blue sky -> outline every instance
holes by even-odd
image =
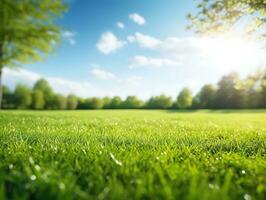
[[[66,30],[62,33],[63,41],[53,54],[48,56],[43,62],[27,65],[21,70],[4,70],[4,84],[14,87],[17,82],[32,85],[36,79],[43,77],[47,79],[56,91],[64,94],[73,93],[83,97],[100,96],[111,96],[118,95],[124,97],[128,95],[137,95],[143,99],[163,93],[175,98],[180,90],[186,86],[190,87],[195,94],[204,83],[216,83],[222,75],[231,71],[237,71],[243,75],[265,66],[266,60],[257,44],[244,41],[236,37],[230,40],[226,39],[201,38],[186,30],[187,21],[185,16],[190,12],[196,12],[193,0],[83,0],[68,0],[70,4],[70,10],[59,22]],[[241,59],[248,56],[248,59]]]

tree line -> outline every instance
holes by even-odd
[[[100,98],[95,97],[89,98],[81,98],[72,94],[65,96],[55,93],[54,92],[46,79],[39,79],[31,89],[27,85],[18,84],[13,92],[7,86],[3,86],[3,98],[2,109],[23,109],[46,110],[63,110],[67,109],[71,110],[80,109],[158,109],[222,109],[261,108],[266,108],[266,71],[258,71],[255,73],[250,75],[243,79],[240,79],[238,73],[231,73],[221,78],[217,85],[208,84],[204,85],[198,93],[193,96],[191,90],[186,87],[179,93],[176,99],[172,99],[172,98],[163,94],[158,96],[153,96],[146,101],[143,101],[135,96],[129,96],[124,100],[117,96],[112,98],[108,97]]]

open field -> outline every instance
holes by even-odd
[[[266,194],[266,111],[208,111],[188,112],[131,110],[133,111],[117,110],[115,111],[64,111],[60,112],[4,111],[0,112],[0,199],[29,199],[162,199],[264,199]]]

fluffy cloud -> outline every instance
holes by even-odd
[[[140,87],[140,83],[143,79],[142,77],[133,75],[126,78],[121,79],[121,81],[114,81],[106,86],[98,86],[87,81],[77,81],[69,80],[59,77],[42,76],[42,75],[25,69],[21,69],[13,70],[15,69],[4,68],[3,73],[3,84],[8,86],[13,89],[17,83],[22,83],[32,87],[37,80],[41,78],[45,78],[49,83],[52,87],[55,92],[65,95],[72,94],[85,98],[95,96],[99,97],[112,96],[120,96],[125,99],[129,95],[136,95],[140,97],[148,98],[150,94],[144,92],[144,88]]]
[[[91,75],[95,76],[96,78],[104,80],[115,79],[116,77],[113,73],[97,68],[95,68],[90,71]]]
[[[154,37],[137,32],[134,35],[128,36],[127,40],[131,43],[136,43],[142,48],[146,48],[151,50],[155,50],[160,52],[164,52],[177,54],[183,54],[199,52],[203,49],[206,44],[210,43],[209,39],[204,38],[186,37],[181,38],[175,37],[170,37],[163,40],[158,39]]]
[[[135,56],[135,57],[131,59],[131,64],[130,62],[129,68],[134,69],[132,68],[147,67],[155,68],[164,67],[170,67],[179,66],[177,65],[181,64],[176,61],[164,58],[151,58],[143,56]]]
[[[126,28],[125,27],[124,23],[120,22],[117,22],[116,24],[118,28],[122,29]]]
[[[96,46],[100,52],[102,52],[104,54],[109,54],[116,51],[117,50],[123,47],[126,43],[124,41],[120,41],[112,32],[104,32],[101,37],[96,45]]]
[[[245,67],[246,71],[259,65],[259,63],[265,63],[265,58],[263,62],[261,52],[258,52],[258,46],[253,42],[244,40],[240,38],[215,37],[169,37],[161,40],[157,38],[137,32],[127,38],[130,43],[136,43],[141,47],[155,52],[160,53],[160,57],[167,60],[171,60],[175,63],[178,63],[184,67],[187,66],[198,68],[199,66],[213,70],[215,67],[215,71],[219,70],[220,74],[224,74],[234,70],[242,72]],[[151,59],[140,57],[136,57],[130,65],[131,68],[136,64],[143,66],[147,63],[152,63],[155,67],[161,63],[167,64],[167,61],[161,62]]]
[[[169,37],[163,40],[158,39],[154,37],[137,32],[133,35],[127,37],[129,38],[127,38],[130,43],[137,43],[140,47],[163,52],[172,53],[172,52],[182,54],[198,52],[203,49],[206,45],[207,44],[211,43],[212,39],[207,38],[191,37],[184,37],[180,38],[176,37]]]
[[[67,41],[68,41],[69,44],[74,45],[76,44],[76,40],[75,39],[76,33],[75,33],[71,31],[65,31],[63,32],[62,33],[62,37]]]
[[[144,25],[146,22],[145,18],[140,15],[137,13],[133,13],[129,15],[129,18],[134,22],[140,25]]]
[[[93,85],[89,82],[85,81],[77,81],[67,80],[63,78],[57,77],[45,77],[37,73],[24,69],[20,69],[14,70],[15,69],[4,68],[3,73],[3,84],[7,85],[10,87],[14,88],[16,84],[21,83],[23,83],[31,87],[32,87],[35,82],[39,79],[41,78],[45,78],[50,84],[55,92],[60,93],[66,95],[73,93],[77,95],[82,97],[95,96],[100,96],[102,97],[106,95],[113,95],[112,91],[106,90],[104,90]]]
[[[138,31],[137,33],[136,33],[132,36],[128,36],[128,38],[127,38],[130,43],[136,43],[140,45],[140,46],[144,48],[148,48],[153,49],[158,47],[162,42],[159,40],[153,37],[139,33]]]

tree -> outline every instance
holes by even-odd
[[[211,109],[209,108],[214,108],[216,95],[216,87],[210,84],[207,84],[202,87],[200,92],[199,95],[200,106],[201,108],[205,108],[206,110],[206,108]]]
[[[110,106],[112,99],[108,97],[104,97],[103,100],[104,105],[103,106],[104,109],[109,109],[110,107]]]
[[[168,97],[163,94],[159,96],[157,96],[151,97],[146,103],[145,107],[151,109],[167,109],[172,107],[173,103],[171,97]]]
[[[193,97],[192,102],[191,108],[194,109],[200,109],[201,107],[200,97],[200,93],[199,93]]]
[[[122,107],[126,109],[136,109],[141,108],[142,104],[143,106],[143,101],[139,100],[136,96],[128,96],[124,102],[122,103]]]
[[[113,109],[117,109],[121,108],[122,100],[120,97],[116,96],[114,97],[113,97],[110,103],[110,107],[109,108]]]
[[[71,110],[75,110],[77,108],[78,104],[78,100],[76,96],[71,94],[69,96],[68,94],[67,101],[67,109]]]
[[[91,105],[92,109],[102,109],[104,104],[103,100],[101,98],[97,98],[95,97],[91,99]]]
[[[261,84],[261,89],[260,104],[259,102],[260,107],[265,108],[266,108],[266,72],[265,70],[264,74]]]
[[[103,99],[97,98],[98,97],[94,97],[92,98],[88,98],[84,99],[80,98],[78,100],[78,107],[76,108],[81,109],[102,109],[104,105],[104,103]]]
[[[86,105],[85,102],[86,104],[85,99],[78,97],[77,101],[78,101],[77,109],[89,109],[85,107],[87,106]]]
[[[237,26],[241,20],[245,20],[245,23],[243,29],[246,33],[251,34],[259,35],[265,37],[266,35],[265,29],[266,21],[265,19],[266,15],[266,5],[265,0],[202,0],[197,3],[197,7],[199,11],[194,15],[189,14],[188,17],[191,21],[191,25],[188,26],[189,29],[194,29],[198,33],[208,33],[230,31],[236,26],[239,28],[239,26]]]
[[[244,81],[245,81],[245,87],[246,99],[245,106],[249,108],[259,108],[260,106],[261,92],[263,89],[263,85],[262,85],[264,73],[266,74],[266,73],[260,70],[258,70],[253,74],[249,75]]]
[[[67,105],[67,102],[66,97],[62,96],[64,95],[58,94],[54,94],[52,98],[51,105],[52,106],[48,108],[51,109],[62,110],[66,109]]]
[[[47,109],[51,108],[52,106],[53,108],[53,99],[54,101],[53,91],[47,80],[46,80],[42,78],[43,79],[40,79],[35,83],[33,87],[33,91],[36,91],[37,90],[42,92],[44,97],[44,105],[45,103],[44,107]]]
[[[14,95],[10,89],[6,86],[4,86],[2,87],[3,91],[3,95],[2,108],[7,109],[16,107],[15,106],[15,99]]]
[[[41,59],[45,55],[53,50],[60,38],[60,27],[55,22],[56,18],[62,15],[63,12],[67,10],[66,4],[61,0],[36,0],[32,1],[26,0],[1,0],[0,3],[0,71],[0,106],[2,101],[2,86],[1,81],[3,68],[16,66]]]
[[[20,85],[20,84],[16,86],[15,93],[15,103],[17,108],[21,109],[25,109],[29,108],[32,102],[31,89],[24,85]]]
[[[42,91],[40,90],[34,90],[32,94],[32,108],[35,109],[43,109],[45,104],[44,95]]]
[[[192,91],[191,93],[190,89],[186,88],[184,88],[179,94],[177,98],[178,107],[182,109],[186,109],[191,107],[192,105]]]
[[[231,74],[221,77],[223,78],[219,81],[215,103],[217,108],[243,108],[245,104],[245,89],[243,83],[239,78],[238,74],[236,73],[231,73]]]

